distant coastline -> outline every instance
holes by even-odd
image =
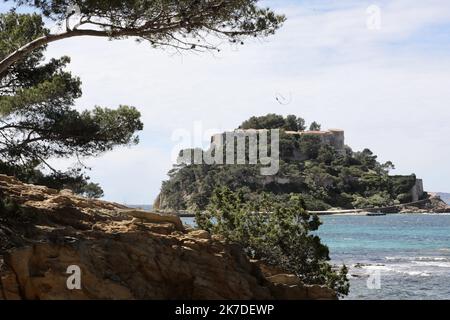
[[[386,207],[374,208],[353,209],[347,210],[333,209],[325,211],[311,211],[309,212],[321,216],[329,215],[346,216],[364,216],[368,213],[375,213],[379,212],[388,214],[392,214],[433,213],[450,213],[450,206],[447,204],[450,199],[450,194],[440,193],[430,193],[429,198],[409,203]],[[189,218],[196,217],[194,213],[187,211],[181,211],[173,212],[168,210],[160,212],[167,214],[173,214],[182,217]],[[131,208],[139,209],[147,211],[151,211],[154,207],[151,205],[125,205]],[[447,198],[444,198],[447,194]],[[447,201],[443,200],[447,199]]]

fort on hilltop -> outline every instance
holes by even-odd
[[[340,129],[330,129],[326,131],[287,131],[286,134],[291,135],[307,135],[316,136],[320,138],[322,143],[329,145],[335,148],[337,152],[342,154],[345,153],[345,134],[344,130]]]
[[[266,194],[281,203],[289,200],[292,194],[299,195],[304,201],[305,210],[316,212],[335,212],[349,210],[392,213],[397,212],[446,212],[450,209],[442,200],[424,191],[424,182],[414,174],[406,175],[392,175],[393,164],[389,161],[384,163],[380,162],[377,155],[367,148],[360,151],[354,151],[346,140],[345,131],[341,129],[315,130],[303,131],[307,128],[304,119],[293,116],[285,117],[273,114],[260,117],[252,117],[246,120],[235,130],[226,131],[212,136],[209,148],[200,155],[207,155],[207,161],[198,165],[176,165],[170,175],[170,179],[164,182],[154,207],[158,210],[188,214],[201,210],[206,210],[214,191],[225,186],[232,191],[241,193],[247,201],[253,201]],[[271,164],[275,163],[280,168],[276,173],[269,175],[261,174],[262,163],[257,163],[262,157],[270,156]],[[195,156],[199,148],[183,150],[183,155]],[[277,135],[270,131],[280,129],[280,138],[279,143],[274,139]],[[319,125],[311,125],[310,128],[319,128]]]

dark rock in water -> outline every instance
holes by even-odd
[[[368,264],[358,263],[354,265],[354,268],[362,268],[366,266],[370,266]]]
[[[356,278],[361,278],[368,277],[368,275],[354,274],[350,274],[351,277]]]
[[[368,264],[360,263],[356,263],[354,266],[354,268],[360,268],[374,266],[386,266],[383,264]]]

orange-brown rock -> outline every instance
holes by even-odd
[[[5,299],[336,299],[335,293],[329,289],[317,286],[305,286],[291,275],[264,275],[258,263],[250,262],[238,245],[229,245],[201,230],[185,230],[179,218],[129,209],[119,204],[79,197],[68,191],[58,191],[39,186],[24,184],[10,177],[0,175],[0,300]],[[67,271],[69,266],[78,266],[81,270],[81,290],[69,290],[67,284],[68,276]]]

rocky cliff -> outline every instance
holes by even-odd
[[[129,209],[117,204],[75,196],[69,191],[57,191],[43,187],[24,184],[10,177],[0,175],[0,300],[5,299],[336,299],[335,293],[327,288],[316,286],[305,286],[294,276],[272,271],[256,261],[250,261],[238,246],[226,244],[217,237],[211,237],[206,231],[186,229],[177,216],[167,216]],[[69,276],[67,272],[70,266],[78,266],[81,271],[81,289],[69,290],[67,284]]]

